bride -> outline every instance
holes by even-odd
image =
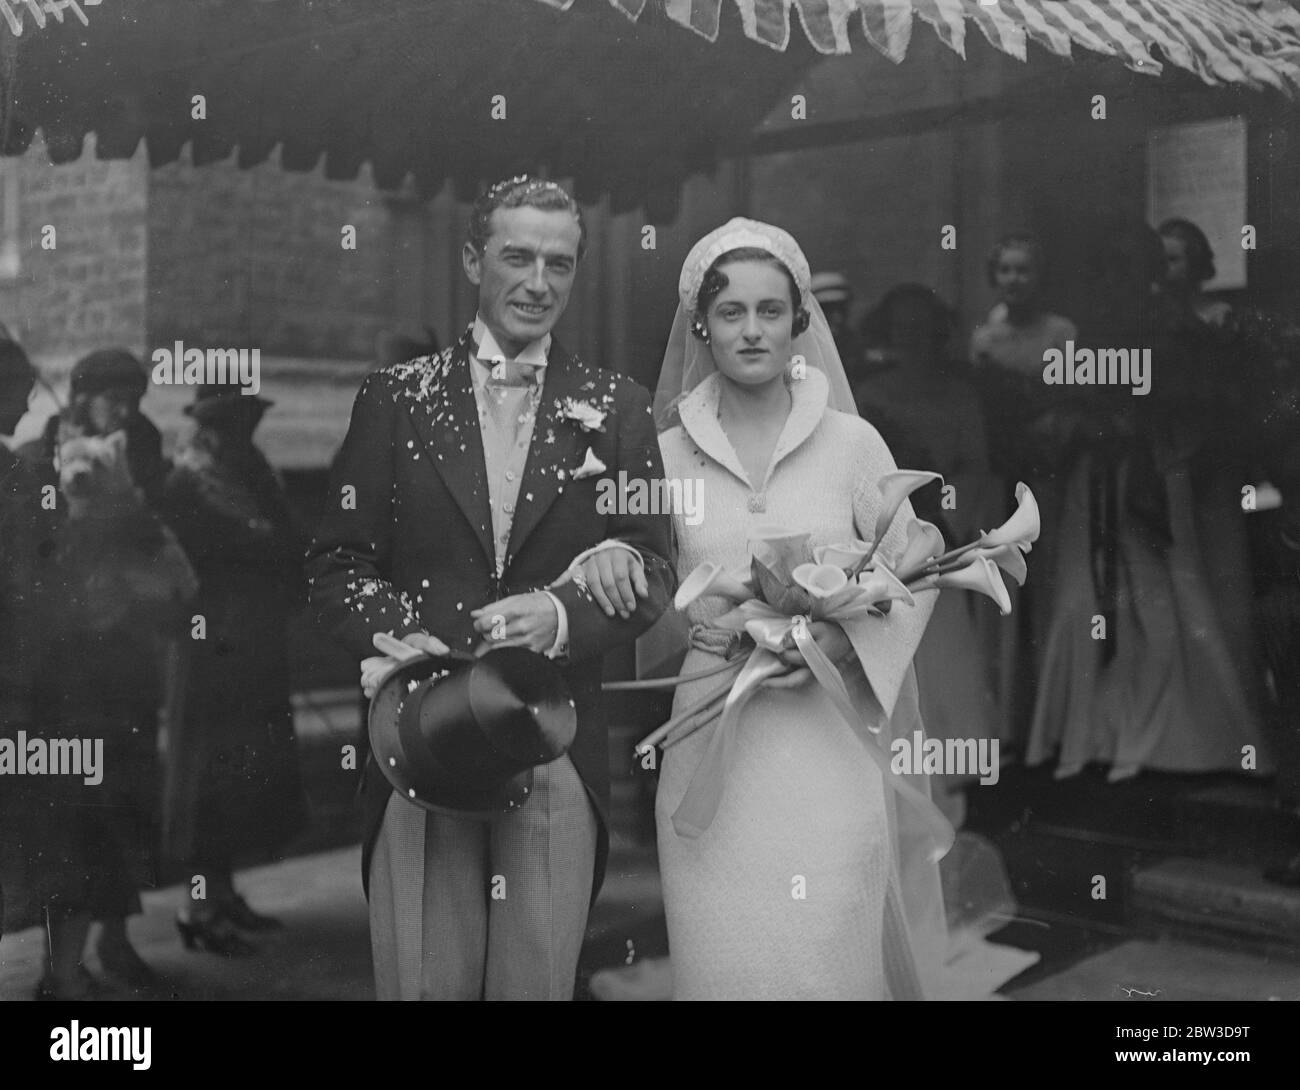
[[[717,729],[718,719],[665,740],[656,804],[658,842],[676,999],[897,999],[925,997],[941,969],[945,916],[926,815],[891,789],[867,750],[920,730],[912,657],[934,605],[933,591],[888,613],[840,626],[819,622],[808,626],[821,649],[840,667],[860,723],[846,723],[793,648],[783,656],[793,672],[770,681],[746,704],[728,757],[720,804],[704,830],[675,817]],[[709,559],[731,569],[748,566],[751,537],[772,527],[810,534],[812,547],[870,537],[881,498],[877,481],[897,467],[877,430],[859,417],[825,318],[809,289],[809,265],[793,238],[779,227],[735,218],[696,243],[681,270],[679,305],[655,400],[667,479],[697,480],[704,516],[693,525],[675,512],[679,578]],[[681,672],[693,673],[721,663],[733,634],[712,624],[730,604],[708,596],[689,605],[690,648]],[[580,570],[599,600],[619,593],[593,557]],[[674,711],[687,707],[717,682],[703,679],[678,688]],[[899,547],[911,512],[906,503],[882,545]],[[909,776],[928,799],[928,783]]]

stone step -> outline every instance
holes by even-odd
[[[1131,909],[1134,923],[1142,927],[1193,939],[1223,942],[1300,957],[1300,891],[1265,882],[1257,866],[1181,857],[1169,859],[1137,871],[1132,878]]]
[[[1134,850],[1131,845],[1068,828],[1041,823],[1016,826],[993,839],[1003,858],[1017,903],[1028,909],[1042,909],[1070,915],[1081,922],[1122,927],[1128,914],[1129,880],[1133,868],[1158,858]]]
[[[1056,782],[1047,770],[1006,769],[998,785],[968,789],[968,828],[991,837],[1003,852],[1015,895],[1024,906],[1072,914],[1082,922],[1132,928],[1148,934],[1175,933],[1233,943],[1278,944],[1278,922],[1265,906],[1255,919],[1256,890],[1270,904],[1271,890],[1260,879],[1262,868],[1300,850],[1300,817],[1277,806],[1270,783],[1234,775],[1196,776],[1149,774],[1118,784],[1107,784],[1103,770],[1092,767],[1079,776]],[[1215,875],[1225,888],[1203,894],[1197,908],[1187,908],[1185,888],[1165,889],[1173,872],[1184,886],[1199,861],[1202,875]],[[1217,922],[1219,903],[1232,903],[1242,897],[1241,906]],[[1093,893],[1097,876],[1105,878],[1105,899]]]
[[[1104,770],[1092,766],[1078,775],[1062,780],[1055,780],[1050,769],[1005,768],[997,784],[967,789],[967,826],[982,832],[994,832],[1010,825],[1043,823],[1056,828],[1074,828],[1186,854],[1195,846],[1183,802],[1196,791],[1219,786],[1232,778],[1219,776],[1184,776],[1149,773],[1115,784],[1107,783]]]
[[[1268,785],[1236,779],[1190,792],[1177,801],[1179,822],[1194,850],[1179,853],[1240,863],[1263,866],[1300,850],[1300,814],[1279,804],[1274,790]]]

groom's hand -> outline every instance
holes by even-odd
[[[479,654],[498,647],[520,646],[544,655],[554,645],[558,630],[558,611],[554,601],[547,593],[535,592],[507,597],[496,602],[471,611],[474,626],[485,642],[475,651]]]
[[[376,690],[388,673],[403,661],[422,652],[433,655],[446,655],[449,649],[442,641],[425,633],[412,633],[399,642],[413,649],[409,653],[397,654],[383,654],[363,659],[360,665],[362,690],[367,699],[373,698]],[[382,633],[374,637],[376,649],[397,651],[396,641]]]

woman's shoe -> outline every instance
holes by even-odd
[[[192,951],[198,949],[227,956],[246,956],[256,952],[256,947],[249,943],[222,918],[187,920],[177,916],[175,922],[185,949]]]
[[[278,918],[260,914],[251,909],[242,896],[237,895],[229,903],[223,906],[222,910],[224,917],[241,930],[253,932],[262,932],[282,929],[283,924]]]

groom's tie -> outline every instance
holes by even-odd
[[[534,364],[516,361],[509,361],[502,358],[486,359],[475,357],[477,363],[488,370],[486,385],[490,387],[528,387],[536,384],[541,368]]]

